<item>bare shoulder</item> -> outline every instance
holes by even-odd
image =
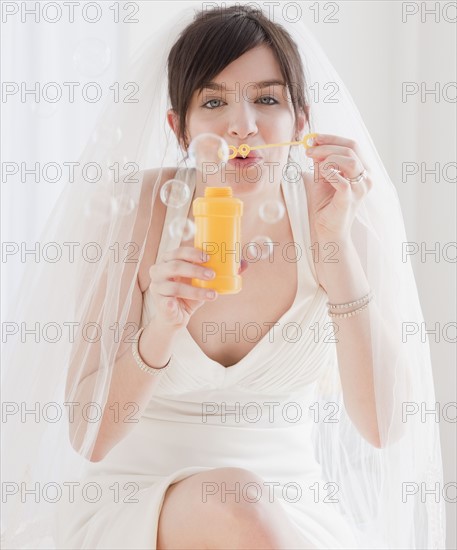
[[[155,263],[164,223],[166,212],[166,207],[160,199],[160,189],[168,180],[173,179],[177,171],[177,167],[164,167],[162,168],[154,168],[144,171],[143,182],[143,190],[141,194],[140,215],[144,224],[150,224],[152,209],[152,220],[147,231],[146,241],[144,254],[139,267],[138,276],[138,284],[142,293],[148,288],[150,283],[149,268]]]
[[[152,191],[155,187],[159,186],[158,192],[160,192],[160,188],[164,183],[170,179],[173,179],[177,171],[177,167],[161,167],[159,168],[154,168],[148,169],[143,171],[143,187],[148,191]]]

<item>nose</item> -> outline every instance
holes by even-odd
[[[241,98],[241,101],[233,105],[230,115],[230,120],[228,126],[228,135],[232,138],[236,138],[237,140],[244,141],[249,137],[255,136],[258,131],[255,110],[251,107],[249,102]]]

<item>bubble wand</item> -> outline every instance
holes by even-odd
[[[303,145],[306,149],[311,146],[308,142],[309,139],[317,136],[317,133],[311,133],[305,135],[302,140],[298,141],[287,142],[261,145],[252,147],[247,144],[242,144],[238,147],[231,145],[228,146],[232,153],[228,157],[228,159],[233,159],[239,154],[244,158],[246,158],[251,150],[255,150],[274,147],[290,145]]]

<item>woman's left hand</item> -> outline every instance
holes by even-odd
[[[306,155],[314,160],[314,181],[309,183],[305,177],[308,205],[308,210],[313,241],[346,241],[350,240],[351,227],[357,211],[364,197],[372,187],[373,183],[370,177],[370,168],[362,158],[356,142],[343,137],[325,134],[319,134],[315,139],[313,147],[307,149]],[[354,184],[349,183],[345,178],[355,178],[361,174],[365,168],[367,174],[363,180]],[[334,172],[334,168],[341,173]]]

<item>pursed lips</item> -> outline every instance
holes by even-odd
[[[234,158],[242,159],[257,158],[261,158],[261,156],[255,152],[252,151],[251,150],[247,156],[238,155]]]

